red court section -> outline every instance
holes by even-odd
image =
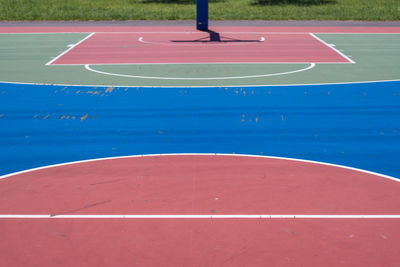
[[[120,158],[85,162],[41,169],[11,176],[0,180],[0,215],[11,214],[49,214],[53,216],[46,219],[12,218],[0,217],[0,266],[353,266],[396,266],[400,260],[398,249],[400,242],[400,220],[387,218],[377,219],[192,219],[111,219],[57,218],[57,215],[110,214],[184,215],[203,214],[322,214],[331,215],[348,214],[371,215],[400,214],[400,185],[397,181],[372,174],[344,168],[314,163],[263,157],[216,155],[166,155]]]
[[[282,34],[228,33],[213,33],[210,41],[210,33],[200,32],[175,33],[162,32],[158,33],[95,33],[52,62],[53,65],[84,64],[112,64],[179,63],[348,63],[352,62],[337,51],[311,34]]]

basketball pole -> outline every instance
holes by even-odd
[[[196,26],[197,30],[203,31],[207,31],[208,29],[208,0],[197,0],[197,15]]]

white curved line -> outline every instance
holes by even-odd
[[[311,69],[315,67],[317,65],[314,63],[309,63],[311,64],[307,67],[302,69],[286,72],[268,74],[256,75],[243,76],[223,77],[214,77],[202,78],[190,77],[186,78],[180,77],[162,77],[146,76],[130,75],[114,73],[106,72],[92,69],[89,64],[84,65],[87,70],[101,74],[122,77],[134,78],[147,79],[170,80],[219,80],[240,79],[253,78],[266,77],[277,76],[291,74],[306,71]]]
[[[312,86],[337,85],[359,84],[378,83],[395,82],[399,82],[400,79],[394,79],[390,80],[375,80],[365,81],[343,82],[319,83],[290,84],[255,84],[253,85],[249,84],[227,85],[199,85],[195,86],[189,85],[152,85],[135,85],[103,84],[74,84],[58,83],[36,82],[28,82],[6,81],[0,81],[0,83],[6,84],[29,85],[52,86],[60,86],[83,87],[109,87],[113,86],[131,88],[139,87],[144,88],[209,88],[224,87],[228,88],[249,87],[255,87],[259,88],[272,86],[275,87],[281,87],[285,86],[289,87],[308,86]]]
[[[73,165],[83,163],[98,161],[117,159],[135,158],[142,157],[148,157],[171,156],[221,156],[242,157],[257,158],[276,159],[315,164],[326,166],[336,167],[363,173],[372,175],[391,180],[398,182],[400,182],[400,179],[390,176],[374,172],[346,166],[329,163],[322,162],[310,160],[292,158],[272,156],[241,154],[212,153],[167,153],[163,154],[151,154],[139,155],[121,156],[92,159],[70,162],[62,163],[39,167],[17,172],[12,173],[0,176],[0,180],[3,179],[22,174],[35,171],[51,168],[69,165]]]
[[[205,45],[210,46],[230,46],[239,45],[256,44],[256,43],[265,41],[265,38],[263,37],[262,36],[258,42],[255,41],[251,42],[236,42],[238,43],[232,42],[221,42],[217,43],[209,42],[201,42],[189,44],[179,44],[171,43],[153,42],[144,40],[144,39],[142,36],[138,38],[138,40],[139,42],[147,44],[161,45],[168,46],[178,46],[183,47],[181,46],[190,47],[197,46],[201,45],[201,46]]]

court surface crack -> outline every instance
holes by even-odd
[[[93,207],[101,205],[112,202],[112,200],[107,200],[105,201],[97,202],[92,204],[88,204],[81,208],[70,210],[62,212],[58,212],[51,214],[50,213],[50,217],[54,217],[56,216],[68,214],[77,212],[83,210],[89,209]]]

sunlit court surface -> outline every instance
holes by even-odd
[[[399,266],[400,223],[400,22],[250,22],[147,22],[126,22],[0,22],[0,240],[0,266]]]

